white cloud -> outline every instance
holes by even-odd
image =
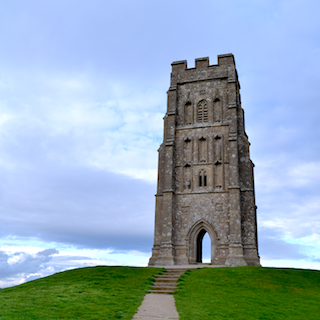
[[[53,255],[60,253],[55,249],[47,249],[34,254],[29,254],[25,252],[17,252],[9,254],[5,253],[4,251],[0,251],[0,285],[5,286],[18,284],[24,282],[30,276],[38,275],[41,276],[47,275],[49,273],[53,273],[55,269],[46,265],[52,258]]]
[[[119,265],[146,266],[148,262],[150,254],[140,252],[135,250],[131,251],[122,251],[90,249],[80,249],[72,246],[68,246],[61,244],[56,244],[59,249],[47,249],[39,251],[39,245],[44,247],[48,244],[45,242],[34,241],[38,246],[35,247],[30,240],[23,241],[24,245],[19,247],[11,245],[15,243],[19,243],[19,239],[11,240],[7,239],[7,246],[4,246],[0,252],[0,287],[2,288],[16,285],[42,277],[47,276],[60,271],[87,266],[106,265],[114,266]],[[22,251],[16,251],[17,249]]]

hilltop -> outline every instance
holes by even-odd
[[[320,272],[312,270],[284,269],[250,267],[232,267],[228,268],[208,268],[189,270],[180,278],[178,288],[174,295],[181,320],[227,319],[319,319],[320,309]],[[39,279],[17,286],[0,290],[0,319],[31,319],[35,320],[52,319],[131,319],[149,288],[156,274],[163,272],[163,269],[126,267],[102,267],[102,266],[76,269],[58,273],[48,277]]]

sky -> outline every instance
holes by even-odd
[[[320,2],[316,0],[197,0],[128,1],[78,0],[0,0],[0,288],[12,286],[70,268],[99,265],[147,265],[153,243],[154,213],[157,173],[157,150],[162,140],[164,115],[166,111],[166,92],[169,87],[172,61],[187,60],[189,68],[194,66],[194,59],[209,56],[211,66],[217,63],[217,54],[234,53],[241,86],[242,107],[245,111],[246,130],[251,144],[251,157],[255,165],[255,182],[258,223],[259,252],[262,266],[320,269],[320,62]]]

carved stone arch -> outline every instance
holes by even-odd
[[[186,162],[191,163],[193,159],[193,149],[192,138],[187,137],[187,138],[184,139],[183,146],[183,154],[184,162]]]
[[[218,100],[217,99],[221,101],[223,100],[221,92],[218,90],[216,90],[213,95],[213,97],[212,95],[213,99],[212,101]]]
[[[211,262],[212,262],[216,254],[217,241],[219,238],[214,226],[204,219],[201,219],[195,223],[190,229],[187,235],[187,242],[189,246],[188,251],[188,257],[189,263],[193,263],[200,262],[199,257],[201,253],[199,250],[202,250],[202,240],[205,234],[208,233],[210,237],[211,243]],[[200,247],[199,245],[200,242]]]
[[[216,93],[213,99],[213,121],[216,122],[222,122],[222,116],[223,108],[222,110],[223,103],[223,99],[221,95],[217,92]]]
[[[186,163],[183,168],[183,172],[184,178],[183,176],[184,182],[184,190],[186,191],[190,191],[191,188],[192,190],[192,172],[190,163]]]
[[[184,125],[188,125],[193,123],[193,109],[192,104],[190,100],[187,100],[184,104]]]
[[[198,144],[198,157],[199,157],[198,161],[201,162],[207,162],[208,160],[208,141],[205,137],[201,136],[199,139]]]

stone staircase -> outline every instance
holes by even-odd
[[[166,268],[166,272],[161,275],[158,275],[155,279],[153,285],[149,291],[149,293],[167,294],[172,293],[176,290],[177,286],[177,281],[180,276],[188,269],[184,269],[180,268],[178,269],[170,268]]]

